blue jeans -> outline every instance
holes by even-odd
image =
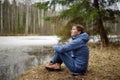
[[[60,63],[60,64],[64,63],[68,69],[69,69],[71,73],[77,73],[76,70],[75,64],[75,60],[73,56],[72,58],[72,52],[68,52],[70,53],[55,53],[54,57],[53,58],[52,63]]]

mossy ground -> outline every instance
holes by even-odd
[[[36,67],[35,67],[23,74],[18,78],[15,80],[120,80],[120,46],[118,46],[114,47],[114,46],[106,48],[102,48],[95,46],[91,47],[90,48],[90,53],[89,66],[87,74],[84,76],[72,77],[70,74],[70,73],[67,68],[63,65],[62,67],[62,71],[58,72],[53,72],[47,71],[44,67],[44,65],[43,65]]]

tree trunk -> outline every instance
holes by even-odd
[[[16,20],[16,11],[17,7],[16,2],[15,0],[13,2],[13,16],[12,14],[13,20],[12,19],[13,23],[13,31],[15,35],[16,33],[16,26],[17,28],[16,23],[17,25]]]
[[[33,20],[33,33],[35,33],[35,22],[36,16],[35,18],[36,14],[35,10],[34,8]]]
[[[41,10],[41,33],[44,34],[44,28],[43,30],[44,26],[44,17],[45,11],[43,10]]]
[[[7,11],[8,19],[8,33],[10,33],[10,4]]]
[[[12,3],[11,14],[11,30],[13,34],[14,32],[14,7]]]
[[[26,13],[26,23],[25,34],[28,34],[28,24],[29,12],[29,6],[27,4],[26,8],[27,6]]]
[[[40,27],[40,10],[38,8],[38,27]]]
[[[0,26],[1,30],[1,34],[3,31],[3,14],[2,3],[0,3],[1,5],[0,9],[1,8],[0,14],[1,12],[0,20],[1,18],[0,24],[1,28]]]
[[[107,35],[107,34],[104,28],[102,19],[101,18],[101,13],[100,13],[98,0],[94,0],[94,6],[96,10],[97,8],[98,12],[98,16],[96,20],[98,28],[97,26],[98,30],[98,32],[99,32],[102,44],[102,46],[108,46],[109,45],[109,41]]]

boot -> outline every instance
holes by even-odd
[[[45,66],[46,69],[50,71],[61,71],[61,64],[57,63],[53,64],[49,64]]]

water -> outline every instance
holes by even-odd
[[[120,35],[108,35],[109,42],[120,42]],[[99,40],[101,40],[99,35],[95,35],[97,36],[90,36],[90,38],[89,42],[93,43],[97,43],[101,41]]]
[[[40,66],[38,65],[43,64],[51,59],[52,53],[51,55],[52,51],[52,50],[51,46],[57,44],[59,40],[60,39],[55,36],[11,36],[5,37],[7,36],[1,36],[0,39],[0,80],[12,80],[17,77],[21,75],[21,74],[35,66]]]

